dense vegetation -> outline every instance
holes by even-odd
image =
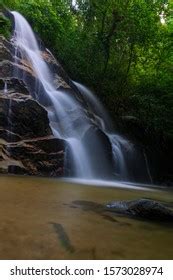
[[[159,131],[168,135],[173,135],[173,46],[172,42],[173,36],[173,1],[159,0],[80,0],[73,1],[66,0],[3,0],[5,5],[22,13],[29,21],[34,29],[63,65],[73,80],[77,80],[85,84],[94,90],[98,96],[106,106],[114,119],[123,116],[132,116],[140,120],[145,126],[149,130]],[[7,33],[4,29],[9,27],[4,23],[3,34]]]

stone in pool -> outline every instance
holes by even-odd
[[[153,200],[147,199],[139,199],[137,200],[115,201],[111,202],[106,205],[106,210],[126,215],[129,215],[133,217],[139,217],[141,218],[153,220],[165,222],[173,222],[173,211],[159,202]]]

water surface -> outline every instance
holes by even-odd
[[[0,178],[0,259],[173,259],[173,226],[169,225],[139,220],[107,212],[102,210],[102,205],[113,200],[118,200],[142,198],[151,198],[161,200],[171,206],[173,205],[173,192],[168,190],[134,189],[130,186],[123,187],[113,186],[106,187],[106,186],[99,187],[99,182],[96,186],[83,184],[55,179],[11,176],[10,177],[2,176]]]

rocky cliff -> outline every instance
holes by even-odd
[[[13,45],[4,38],[0,36],[0,173],[9,173],[35,175],[54,176],[60,176],[64,175],[64,157],[66,144],[63,140],[54,138],[49,123],[47,112],[43,106],[37,101],[33,97],[30,93],[34,95],[34,91],[31,90],[33,82],[35,78],[31,68],[26,62],[21,60],[16,65],[14,62],[14,54]],[[16,79],[15,74],[16,71],[21,72],[20,79]],[[31,88],[29,89],[23,77],[30,81]],[[62,86],[67,86],[65,82],[61,80]],[[45,53],[45,59],[49,59],[49,56],[47,52],[47,57]]]
[[[144,155],[146,157],[152,180],[153,184],[173,186],[173,167],[172,163],[173,157],[173,140],[171,135],[166,135],[162,133],[152,129],[148,129],[140,120],[131,116],[125,116],[121,118],[117,118],[116,123],[116,129],[121,133],[127,137],[133,143],[134,143],[136,148],[142,150]],[[140,166],[139,172],[142,171]],[[135,164],[138,164],[137,160]],[[130,161],[129,164],[130,166]]]
[[[45,88],[38,75],[34,71],[34,69],[26,55],[17,50],[14,36],[10,41],[1,36],[0,39],[0,129],[0,173],[7,173],[52,176],[74,175],[72,154],[71,154],[68,142],[63,139],[76,137],[76,135],[80,135],[82,144],[86,142],[87,137],[86,133],[89,128],[92,128],[90,135],[96,138],[97,131],[100,131],[101,138],[100,142],[103,142],[103,146],[108,147],[105,152],[96,153],[95,162],[98,175],[104,173],[106,176],[113,173],[112,148],[109,139],[106,134],[98,129],[98,118],[91,109],[81,93],[73,82],[72,82],[63,68],[54,57],[49,50],[45,48],[39,38],[37,38],[39,45],[39,53],[51,72],[52,77],[51,81],[55,90],[55,94],[64,94],[70,98],[76,100],[71,107],[66,106],[62,109],[63,104],[59,104],[57,109],[68,112],[61,117],[55,114],[53,101],[49,94],[45,94]],[[87,140],[87,153],[92,154],[91,148],[93,145],[92,141]],[[55,131],[57,131],[56,126],[61,127],[62,132],[61,138]],[[13,23],[13,17],[7,13]],[[55,134],[58,139],[53,136],[53,129]],[[105,166],[112,167],[106,169]],[[69,115],[70,117],[70,125],[69,122]],[[95,143],[96,147],[99,144]]]

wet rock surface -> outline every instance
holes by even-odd
[[[171,135],[165,135],[161,132],[155,131],[152,129],[147,129],[145,125],[141,121],[141,120],[136,118],[132,116],[125,116],[116,119],[116,129],[134,143],[137,148],[141,150],[142,154],[145,154],[148,160],[148,167],[149,167],[152,179],[152,183],[162,185],[173,186],[173,166],[172,162],[173,156],[173,140]],[[141,172],[142,165],[134,175],[133,173],[133,178],[138,177]]]
[[[161,203],[154,200],[146,199],[137,199],[139,200],[115,201],[111,202],[107,204],[106,203],[105,209],[110,211],[113,212],[138,218],[142,218],[143,219],[164,222],[173,222],[173,210],[166,206]]]
[[[53,119],[50,127],[49,119],[47,111],[51,112],[53,107],[51,99],[45,94],[43,86],[37,77],[28,60],[21,54],[15,55],[15,46],[13,40],[7,41],[4,37],[0,36],[0,133],[0,172],[4,173],[27,174],[52,176],[73,175],[73,169],[70,163],[69,167],[64,168],[64,159],[66,156],[66,162],[71,161],[68,146],[65,141],[59,139],[55,139],[52,132],[51,127],[54,127],[54,121]],[[52,72],[53,78],[53,83],[56,89],[69,96],[71,96],[79,102],[79,106],[71,109],[66,108],[71,118],[72,124],[75,129],[74,133],[79,133],[83,135],[88,131],[86,138],[92,138],[91,127],[97,126],[97,121],[96,117],[90,110],[81,93],[72,81],[59,63],[54,57],[49,50],[42,46],[40,52],[40,54]],[[101,145],[99,154],[101,155],[94,160],[100,162],[96,165],[98,170],[97,174],[111,173],[102,166],[104,162],[108,163],[112,161],[111,154],[111,146],[105,134],[99,131],[97,134],[104,141],[103,146],[107,147],[108,155],[106,159],[102,157]],[[72,129],[67,118],[58,119],[58,125],[62,127],[66,137],[68,137],[68,131]],[[93,153],[91,146],[88,146],[87,153]],[[69,154],[65,156],[65,151]],[[107,166],[113,167],[109,163]],[[88,123],[88,126],[82,125]],[[44,143],[43,148],[41,143]]]
[[[56,139],[53,135],[49,123],[48,115],[46,110],[35,98],[34,86],[37,80],[29,65],[24,61],[20,60],[17,64],[14,61],[13,45],[1,36],[0,39],[0,57],[1,61],[0,66],[0,173],[20,174],[42,176],[64,176],[64,157],[66,144],[64,140]]]

